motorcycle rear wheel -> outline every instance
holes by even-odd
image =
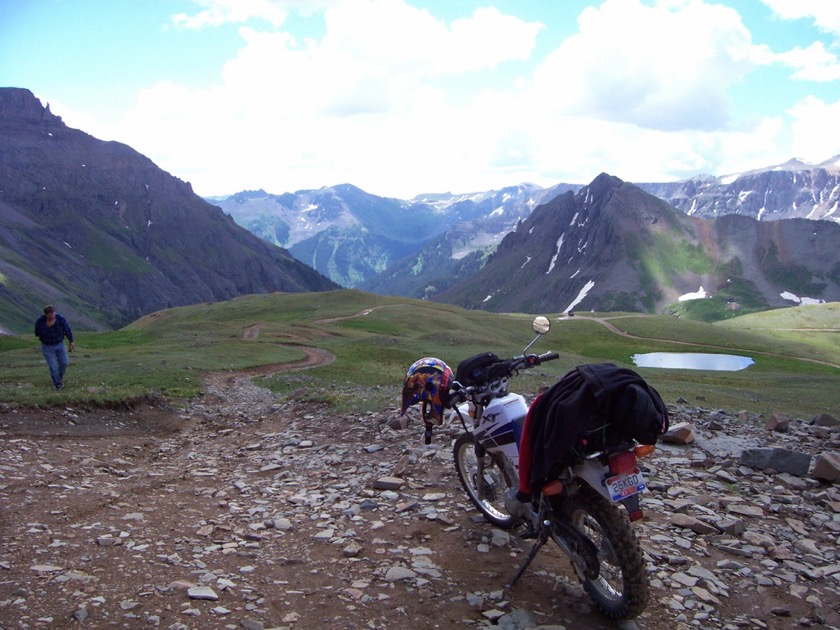
[[[564,511],[573,526],[593,543],[598,551],[599,575],[594,579],[581,579],[584,589],[599,609],[607,616],[616,620],[625,620],[635,618],[644,611],[650,596],[645,562],[640,545],[630,523],[617,507],[591,488],[583,488],[577,496],[565,498]]]
[[[504,501],[508,489],[516,487],[516,481],[510,478],[505,470],[496,459],[489,454],[485,455],[484,482],[483,494],[478,485],[478,461],[473,436],[469,433],[463,433],[455,440],[453,452],[455,467],[460,481],[471,501],[489,522],[501,528],[510,528],[518,521],[505,510]]]

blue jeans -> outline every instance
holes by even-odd
[[[50,375],[55,385],[62,384],[64,375],[69,363],[69,357],[63,341],[61,343],[53,345],[41,345],[42,352],[49,368]]]

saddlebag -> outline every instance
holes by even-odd
[[[669,422],[667,408],[658,392],[633,370],[605,363],[580,366],[568,373],[534,402],[530,412],[529,427],[530,441],[533,455],[530,479],[540,486],[541,481],[561,468],[572,464],[586,454],[634,441],[643,444],[655,444],[660,436],[668,430]]]

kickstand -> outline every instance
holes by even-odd
[[[511,582],[506,587],[512,589],[520,579],[539,551],[548,539],[548,535],[544,530],[539,536],[538,540],[534,543],[523,564]]]

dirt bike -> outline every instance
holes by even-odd
[[[522,566],[508,586],[513,588],[546,542],[553,540],[569,558],[576,574],[590,598],[606,616],[618,620],[633,619],[645,609],[649,595],[645,560],[630,521],[641,519],[640,494],[647,486],[637,459],[653,450],[652,446],[624,443],[580,457],[574,464],[565,468],[533,495],[526,520],[535,541]],[[541,316],[534,319],[533,328],[536,336],[519,357],[500,359],[490,353],[474,357],[459,364],[450,394],[450,414],[459,418],[465,431],[454,440],[454,459],[458,476],[471,501],[491,524],[509,529],[523,520],[510,514],[505,506],[505,498],[519,487],[519,444],[528,407],[522,395],[508,391],[509,379],[519,373],[560,357],[557,353],[534,354],[527,351],[550,329],[550,320]],[[627,507],[629,519],[617,508],[618,503]]]

